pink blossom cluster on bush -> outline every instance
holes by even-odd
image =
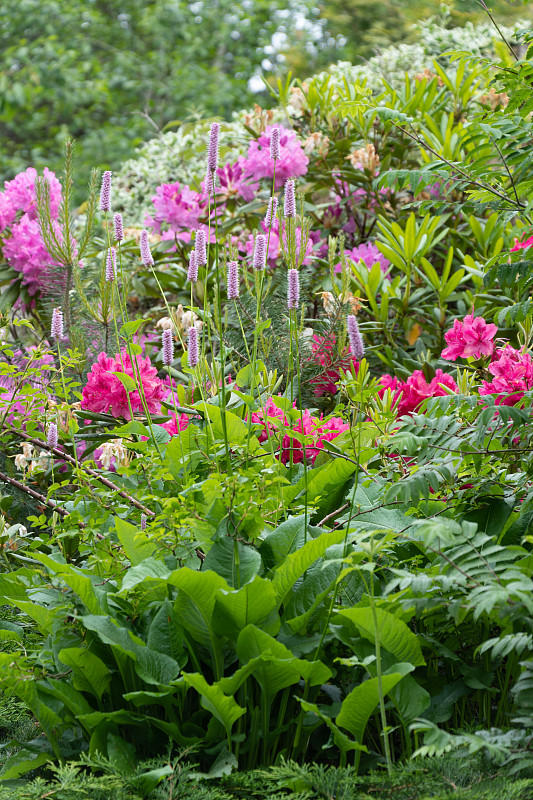
[[[284,411],[275,404],[271,397],[264,409],[252,413],[252,422],[261,424],[262,428],[257,437],[260,443],[266,442],[270,437],[279,438],[281,431],[278,425],[273,424],[268,420],[276,420],[282,425],[297,433],[312,437],[312,443],[305,446],[305,456],[308,463],[313,464],[320,451],[324,449],[324,441],[331,441],[350,428],[341,418],[333,417],[324,421],[322,418],[313,417],[308,410],[304,410],[301,417],[291,424]],[[289,463],[292,455],[293,463],[299,463],[304,461],[304,449],[302,443],[284,432],[277,453],[280,461],[284,464]]]
[[[377,263],[378,263],[383,274],[387,276],[390,270],[390,263],[386,258],[379,250],[376,244],[372,242],[367,242],[359,245],[350,250],[345,250],[345,254],[346,258],[356,263],[362,261],[369,270]],[[342,270],[342,263],[340,262],[335,265],[335,272],[339,274]]]
[[[456,318],[452,329],[444,334],[448,347],[443,350],[441,355],[445,359],[454,361],[458,358],[466,358],[470,357],[479,358],[492,355],[494,348],[493,339],[497,331],[497,325],[489,324],[481,317],[475,317],[471,314],[466,316],[462,322]]]
[[[204,214],[207,201],[201,194],[190,189],[188,185],[181,186],[179,182],[171,184],[163,184],[157,187],[155,195],[151,197],[155,210],[155,217],[146,217],[145,224],[161,234],[163,224],[167,224],[172,232],[176,233],[201,228],[200,217]]]
[[[23,276],[23,282],[31,296],[37,294],[43,287],[48,268],[55,263],[45,246],[41,236],[39,223],[37,217],[37,206],[35,184],[38,172],[31,167],[5,183],[3,191],[0,195],[0,235],[3,240],[3,254],[7,262]],[[53,172],[45,168],[44,175],[50,188],[50,210],[53,221],[57,218],[61,199],[61,184]],[[59,237],[59,227],[55,230]]]
[[[428,383],[422,371],[416,369],[406,381],[401,381],[396,377],[389,375],[385,375],[379,380],[382,387],[377,394],[382,398],[387,390],[391,390],[393,404],[397,404],[397,415],[402,416],[414,412],[421,404],[425,400],[431,397],[445,396],[451,392],[457,392],[457,386],[452,377],[437,368],[434,378]]]
[[[508,344],[505,348],[498,349],[494,352],[492,360],[487,370],[494,376],[491,382],[483,380],[483,385],[479,390],[480,395],[497,394],[496,404],[507,405],[514,405],[522,399],[526,391],[533,389],[533,362],[530,353],[518,351]]]
[[[281,126],[266,126],[265,131],[257,138],[250,142],[247,155],[241,163],[244,171],[247,175],[257,180],[262,178],[273,179],[275,170],[275,186],[276,190],[280,189],[288,178],[294,178],[305,175],[308,169],[309,160],[295,132]],[[270,157],[270,142],[272,131],[276,127],[280,129],[280,158],[275,161]]]
[[[131,418],[126,389],[116,373],[124,373],[135,380],[134,369],[129,355],[125,349],[113,357],[101,352],[87,377],[87,382],[82,392],[81,408],[96,413],[108,413],[116,417]],[[147,408],[152,415],[161,411],[161,401],[167,397],[168,389],[157,375],[157,369],[151,365],[149,358],[136,357]],[[128,393],[133,413],[145,414],[144,407],[138,388]]]

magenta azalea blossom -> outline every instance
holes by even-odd
[[[5,189],[0,198],[0,229],[12,224],[20,210],[29,217],[32,221],[38,217],[37,208],[35,182],[38,176],[36,168],[30,167],[10,181],[6,181],[4,185]],[[42,173],[48,182],[50,189],[50,209],[52,218],[57,218],[61,197],[62,188],[60,182],[52,171],[45,167]]]
[[[307,174],[309,160],[305,153],[301,144],[294,131],[278,126],[267,126],[265,130],[258,138],[251,141],[246,158],[242,162],[242,166],[247,174],[254,179],[266,178],[273,179],[275,166],[275,188],[280,189],[288,178],[293,178]],[[274,127],[280,128],[280,158],[275,161],[270,157],[270,138]]]
[[[250,182],[251,176],[245,174],[246,164],[245,159],[241,156],[233,165],[227,164],[223,167],[219,167],[216,172],[219,184],[216,188],[217,195],[221,195],[224,200],[239,196],[243,198],[247,203],[253,200],[259,187],[258,182]]]
[[[49,253],[41,237],[40,227],[38,221],[30,218],[26,213],[20,220],[12,229],[10,237],[5,239],[3,243],[3,255],[10,266],[23,275],[23,283],[27,286],[28,292],[32,296],[41,290],[46,281],[46,277],[49,271],[49,267],[57,264]],[[62,238],[58,227],[56,231],[57,237]]]
[[[132,363],[127,352],[124,350],[113,358],[102,352],[98,355],[97,362],[93,365],[87,377],[87,385],[83,388],[81,408],[86,410],[98,413],[108,413],[113,416],[131,419],[127,393],[121,381],[114,373],[123,373],[135,379]],[[165,399],[168,390],[164,383],[158,378],[156,369],[151,364],[149,358],[144,358],[137,357],[137,361],[144,394],[148,410],[152,414],[158,413],[161,408],[161,400]],[[133,413],[145,414],[138,388],[128,393]]]
[[[533,244],[533,235],[521,242],[515,239],[515,244],[510,250],[510,252],[516,252],[531,247]]]
[[[479,391],[480,395],[497,394],[496,404],[513,405],[523,398],[525,391],[533,389],[533,363],[531,355],[527,352],[519,351],[509,345],[504,348],[495,351],[493,360],[487,369],[494,376],[491,382],[483,381],[483,386]]]
[[[180,182],[172,184],[163,184],[157,187],[155,195],[151,198],[156,212],[154,218],[148,218],[144,221],[160,234],[162,224],[167,224],[172,231],[178,232],[183,230],[198,229],[200,225],[200,218],[204,212],[206,202],[199,193],[190,189],[188,185],[181,187]]]
[[[413,413],[421,404],[425,400],[431,397],[443,396],[449,393],[448,389],[453,392],[457,392],[457,385],[451,376],[437,369],[434,378],[428,383],[422,371],[417,369],[405,382],[400,381],[395,377],[388,375],[383,376],[380,380],[382,388],[378,392],[379,397],[383,397],[388,388],[391,392],[393,403],[398,403],[397,414],[401,416]]]
[[[483,318],[467,315],[462,322],[456,319],[452,329],[445,333],[445,339],[448,345],[441,355],[445,359],[454,361],[458,358],[466,358],[471,357],[478,358],[492,355],[494,348],[494,344],[492,340],[497,332],[497,326],[491,323],[487,324]]]
[[[359,245],[351,250],[345,250],[345,254],[346,258],[351,260],[356,263],[363,261],[369,270],[377,263],[379,264],[382,272],[386,277],[389,273],[390,263],[379,250],[376,244],[372,242],[367,242]],[[342,265],[339,261],[335,266],[335,272],[339,274],[342,270]]]

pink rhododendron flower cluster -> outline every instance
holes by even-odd
[[[510,252],[516,252],[531,247],[533,244],[533,235],[523,241],[515,240],[515,244],[510,250]]]
[[[356,263],[363,261],[369,270],[377,263],[378,263],[383,274],[387,276],[390,270],[390,263],[380,251],[375,243],[371,242],[365,242],[350,250],[345,250],[346,259],[349,259]],[[342,270],[342,264],[340,261],[335,267],[335,272],[339,274]]]
[[[176,415],[173,411],[171,414],[171,418],[168,422],[162,423],[162,427],[166,429],[168,433],[172,436],[177,434],[187,428],[190,420],[188,415],[184,413]]]
[[[445,333],[445,339],[448,345],[441,355],[445,359],[454,361],[458,358],[466,358],[471,357],[478,358],[492,355],[494,348],[493,339],[497,331],[497,326],[491,323],[489,324],[481,317],[474,318],[473,314],[466,316],[462,322],[458,319],[454,320],[453,328]]]
[[[19,211],[27,215],[31,221],[38,217],[36,197],[35,182],[38,175],[36,168],[30,167],[24,171],[20,173],[13,179],[4,183],[4,190],[0,195],[0,230],[13,224]],[[45,167],[42,174],[48,181],[50,189],[50,208],[52,218],[57,218],[61,197],[62,190],[60,182],[52,171]]]
[[[23,275],[23,281],[27,288],[29,293],[32,297],[39,292],[43,286],[50,267],[58,264],[49,253],[41,237],[39,222],[25,214],[12,228],[11,236],[5,239],[3,245],[3,253],[10,266]],[[60,238],[59,228],[56,228],[56,235]]]
[[[190,189],[188,185],[181,187],[180,182],[172,184],[163,184],[156,189],[156,194],[151,198],[156,212],[154,217],[145,217],[145,224],[161,234],[162,224],[167,224],[171,231],[178,232],[185,230],[197,229],[201,226],[200,219],[205,210],[206,202],[199,193]]]
[[[267,126],[264,131],[258,138],[251,141],[246,158],[241,162],[246,174],[255,179],[267,178],[272,179],[274,175],[274,163],[275,165],[275,188],[280,189],[288,178],[294,178],[307,174],[309,160],[295,132],[280,126]],[[270,157],[270,140],[273,127],[278,127],[280,131],[280,158],[275,161]]]
[[[391,392],[393,403],[398,402],[397,411],[398,416],[410,414],[418,408],[423,401],[431,397],[445,396],[451,392],[447,391],[457,392],[457,385],[451,376],[437,369],[434,378],[428,383],[422,371],[417,369],[404,383],[395,377],[388,375],[383,376],[380,380],[382,388],[378,392],[379,397],[383,397],[388,388]]]
[[[4,182],[5,190],[0,195],[0,231],[11,226],[11,234],[4,237],[3,244],[3,254],[7,262],[23,276],[23,283],[28,289],[30,295],[36,295],[44,285],[49,266],[56,264],[45,246],[41,236],[38,220],[35,185],[37,171],[30,167],[10,181]],[[50,188],[50,210],[53,221],[57,217],[61,200],[61,184],[53,172],[45,168],[44,173]],[[55,232],[60,237],[59,226]],[[18,218],[21,211],[23,216]]]
[[[131,360],[125,348],[113,358],[102,351],[98,356],[97,361],[92,367],[87,377],[87,383],[83,389],[82,396],[81,408],[90,411],[98,413],[108,413],[116,417],[131,418],[126,390],[114,372],[124,373],[135,379],[133,367]],[[149,358],[137,358],[137,359],[140,377],[148,410],[152,414],[158,413],[161,408],[161,400],[166,398],[168,389],[158,377],[156,368],[151,365]],[[137,387],[129,396],[133,413],[145,414],[144,409]]]
[[[247,202],[252,201],[259,187],[258,182],[250,182],[252,177],[246,173],[246,161],[241,155],[233,165],[227,164],[223,167],[217,168],[216,174],[218,179],[216,189],[217,195],[221,195],[223,200],[231,199],[238,196],[243,198]]]
[[[291,425],[283,410],[277,407],[271,397],[264,410],[252,413],[252,422],[262,424],[262,429],[257,437],[261,444],[271,437],[276,437],[280,432],[280,428],[276,425],[271,424],[268,420],[277,420],[294,431],[312,437],[313,443],[305,446],[305,455],[307,462],[313,464],[320,451],[324,449],[324,441],[331,441],[350,428],[341,418],[334,417],[324,421],[322,418],[313,417],[308,410],[304,410],[301,416]],[[283,434],[280,447],[278,451],[278,457],[283,464],[290,462],[292,450],[292,463],[299,463],[304,461],[304,451],[302,443],[287,434]]]
[[[488,368],[489,372],[494,376],[491,382],[483,380],[483,386],[478,390],[481,395],[495,394],[499,395],[496,401],[498,405],[513,405],[522,399],[525,392],[533,388],[533,363],[530,353],[517,350],[509,345],[495,351],[493,359]]]
[[[340,369],[349,370],[353,364],[357,373],[359,367],[359,363],[350,352],[349,348],[345,348],[344,354],[338,355],[335,348],[336,338],[334,334],[329,336],[321,336],[313,333],[312,351],[315,361],[321,364],[324,368],[324,372],[309,382],[314,386],[314,392],[315,396],[322,396],[327,393],[334,394],[337,392],[336,382],[340,379]]]

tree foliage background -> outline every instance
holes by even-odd
[[[244,0],[238,3],[226,0],[3,0],[0,13],[0,180],[6,180],[29,165],[61,170],[63,144],[66,137],[78,140],[78,172],[81,179],[80,196],[91,165],[115,169],[132,154],[135,146],[168,127],[190,118],[218,115],[229,119],[233,110],[249,107],[254,99],[268,106],[268,96],[250,85],[250,77],[266,74],[286,73],[291,67],[300,78],[340,58],[357,61],[392,42],[407,39],[412,21],[439,10],[426,0],[372,0],[326,0],[321,5],[309,0]],[[468,14],[475,8],[475,0],[464,0],[461,6]],[[498,9],[510,7],[502,0],[496,0]]]

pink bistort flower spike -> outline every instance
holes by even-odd
[[[120,242],[124,240],[123,223],[122,216],[119,212],[114,215],[114,235],[115,241]]]
[[[265,217],[264,224],[267,228],[271,227],[272,223],[276,221],[276,216],[278,204],[278,199],[275,197],[271,197],[269,200]]]
[[[193,326],[188,329],[188,363],[191,368],[195,368],[198,364],[199,360],[198,333],[195,327]]]
[[[288,218],[289,217],[296,217],[296,210],[295,187],[294,180],[288,179],[285,184],[284,205],[284,216]]]
[[[111,171],[105,171],[103,174],[102,179],[100,199],[100,210],[108,213],[111,209],[111,179],[112,175]]]
[[[196,257],[196,261],[198,266],[205,266],[207,263],[207,243],[206,234],[203,229],[199,229],[196,233],[195,243]]]
[[[191,283],[195,283],[198,279],[198,268],[197,255],[195,250],[192,250],[189,255],[188,279]]]
[[[170,366],[174,359],[174,344],[172,330],[170,329],[165,329],[162,334],[162,361],[165,366]]]
[[[57,340],[61,340],[64,336],[63,325],[63,315],[60,308],[54,308],[52,313],[51,330],[51,337]]]
[[[267,252],[267,237],[263,234],[256,234],[255,246],[253,256],[253,269],[260,271],[265,269]]]
[[[143,264],[147,267],[153,266],[154,262],[151,252],[149,243],[148,232],[142,229],[140,237],[140,251],[141,257]]]
[[[298,269],[291,268],[288,272],[288,297],[287,306],[289,310],[297,309],[299,305],[300,287]]]
[[[107,282],[116,280],[116,251],[114,247],[108,249],[106,257],[106,269],[105,276]]]
[[[52,448],[56,448],[58,445],[58,431],[56,423],[50,423],[47,433],[47,443],[48,447]]]
[[[142,531],[146,530],[147,522],[147,518],[146,514],[142,513],[141,516],[140,523],[141,531]]]
[[[276,160],[280,159],[280,130],[277,126],[271,129],[270,144],[270,158]]]
[[[441,353],[442,358],[454,361],[458,358],[466,358],[470,357],[479,358],[492,355],[494,348],[493,338],[497,332],[497,326],[491,323],[487,324],[483,317],[474,318],[473,314],[465,317],[463,322],[455,318],[453,328],[445,333],[445,339],[448,345]]]
[[[207,163],[208,170],[212,173],[216,171],[218,164],[219,136],[220,128],[220,123],[214,121],[211,126],[209,142],[208,146]]]
[[[363,358],[365,350],[362,338],[359,329],[356,317],[353,315],[348,315],[347,320],[347,327],[351,353],[356,359],[360,360]]]
[[[227,270],[227,293],[228,299],[235,299],[239,297],[239,286],[238,261],[232,261],[228,263]]]

